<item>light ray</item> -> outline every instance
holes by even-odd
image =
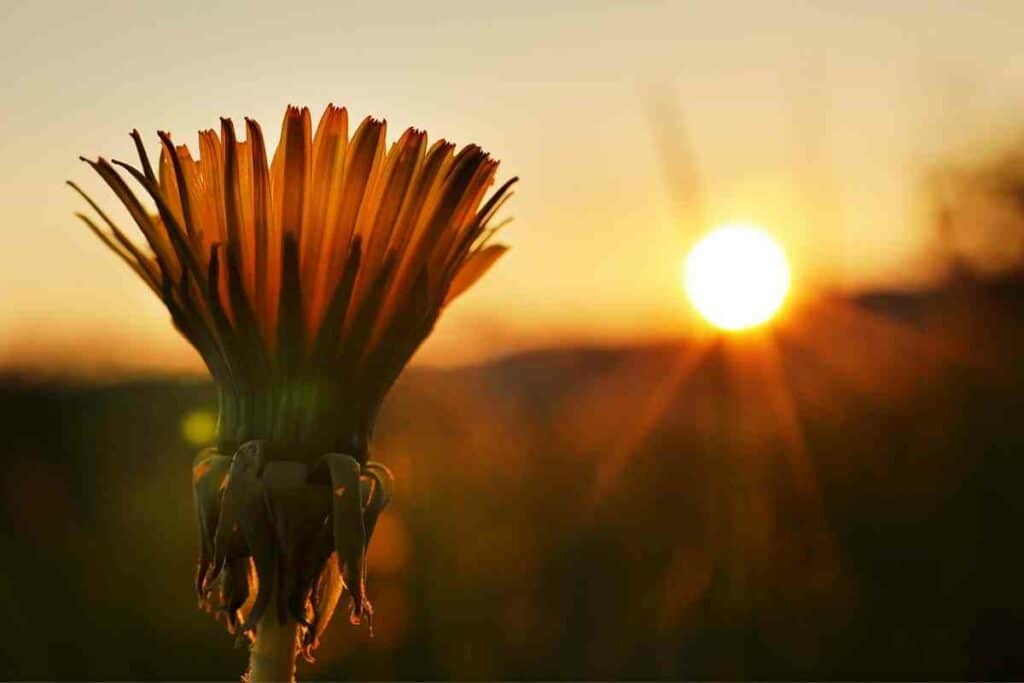
[[[694,237],[705,228],[707,214],[705,192],[705,183],[695,154],[683,111],[680,105],[674,88],[669,85],[647,87],[645,93],[646,111],[657,157],[661,163],[662,172],[671,203],[674,219],[687,237]]]
[[[615,483],[646,438],[651,434],[687,380],[705,359],[712,345],[706,340],[697,340],[694,344],[682,348],[657,385],[644,387],[646,398],[640,401],[637,410],[629,411],[627,419],[618,421],[622,430],[611,436],[611,440],[597,466],[591,502],[596,504],[614,487]],[[614,370],[604,379],[595,383],[589,392],[591,396],[608,397],[608,383],[618,382],[616,375],[630,372],[629,367]],[[619,411],[626,402],[622,401],[617,404]]]
[[[780,336],[800,348],[816,355],[824,365],[858,393],[873,396],[893,396],[912,387],[920,380],[951,364],[969,364],[973,356],[963,344],[948,334],[937,335],[924,332],[884,315],[873,313],[839,297],[830,297],[815,303],[812,315],[796,315],[791,324],[779,330]]]

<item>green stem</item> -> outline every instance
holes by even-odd
[[[271,603],[256,626],[255,639],[250,652],[249,672],[246,680],[250,683],[279,683],[284,682],[293,683],[295,679],[295,663],[298,650],[298,622],[288,617],[283,625],[278,617],[278,611],[275,607],[276,598],[272,596]]]

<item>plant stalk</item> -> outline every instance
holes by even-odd
[[[275,607],[276,598],[272,597],[271,604],[260,619],[255,630],[255,640],[250,651],[249,671],[246,680],[250,683],[295,683],[296,656],[298,651],[298,623],[288,615],[283,624],[278,617],[278,611]]]

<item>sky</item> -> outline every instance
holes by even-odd
[[[129,132],[138,127],[154,150],[157,130],[167,129],[181,142],[218,123],[218,116],[255,117],[273,138],[287,104],[309,105],[316,118],[329,101],[346,106],[354,119],[370,114],[388,119],[390,140],[410,124],[460,143],[477,142],[502,162],[498,179],[520,175],[520,184],[504,215],[514,217],[502,237],[513,248],[484,280],[448,310],[416,361],[447,366],[473,362],[527,348],[566,343],[616,343],[688,333],[697,323],[680,289],[680,262],[697,237],[720,223],[743,220],[762,225],[783,244],[793,265],[797,290],[920,285],[936,274],[934,237],[922,200],[922,177],[933,165],[978,153],[1024,132],[1024,60],[1019,58],[1024,2],[987,0],[759,2],[491,2],[293,3],[27,2],[8,0],[0,6],[0,188],[0,363],[158,370],[197,370],[200,361],[172,329],[163,306],[72,215],[83,205],[63,181],[78,180],[111,210],[118,204],[77,156],[133,157]]]

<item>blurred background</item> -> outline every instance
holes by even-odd
[[[271,139],[285,104],[347,104],[353,116],[388,115],[393,139],[407,124],[483,146],[523,179],[504,238],[514,250],[450,312],[388,398],[373,449],[397,474],[397,497],[380,522],[369,559],[375,633],[334,620],[313,666],[300,665],[299,679],[1019,679],[1024,677],[1024,553],[1017,542],[1024,468],[1024,61],[1019,60],[1020,3],[943,1],[870,4],[834,2],[600,3],[412,4],[395,11],[312,3],[300,12],[267,4],[5,3],[0,10],[0,160],[4,164],[0,265],[0,550],[0,679],[235,679],[246,663],[221,625],[195,608],[191,584],[196,549],[189,467],[193,453],[214,438],[216,397],[194,354],[174,332],[160,303],[71,216],[81,206],[62,181],[80,179],[111,210],[114,205],[76,155],[131,156],[130,130],[170,129],[181,142],[222,115],[258,117]],[[754,221],[781,242],[795,273],[789,300],[773,324],[737,337],[712,333],[686,304],[678,270],[688,247],[714,226],[736,220]]]

